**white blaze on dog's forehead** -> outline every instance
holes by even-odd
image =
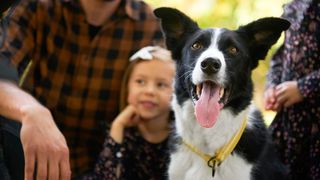
[[[194,84],[197,84],[203,81],[204,80],[206,80],[202,71],[201,70],[201,62],[208,58],[212,58],[217,59],[221,62],[221,67],[216,77],[217,77],[219,82],[221,83],[226,79],[225,74],[226,68],[226,64],[223,53],[218,48],[218,44],[220,39],[220,35],[221,35],[223,30],[220,28],[219,28],[212,29],[212,30],[210,46],[204,51],[202,53],[198,58],[196,61],[196,64],[194,70],[192,74],[192,80]]]

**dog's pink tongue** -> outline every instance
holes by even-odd
[[[195,106],[195,115],[198,122],[202,127],[208,128],[212,127],[215,123],[220,111],[219,98],[219,87],[215,86],[212,85],[208,83],[204,83],[203,86],[200,98],[199,99],[196,103]]]

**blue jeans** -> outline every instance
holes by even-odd
[[[20,139],[20,134],[21,124],[15,121],[11,120],[9,120],[1,116],[0,117],[0,172],[0,179],[9,180],[9,179],[16,180],[23,180],[24,178],[24,155],[22,145]]]

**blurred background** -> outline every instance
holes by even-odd
[[[179,9],[194,19],[202,27],[223,27],[231,29],[235,29],[240,25],[244,25],[259,18],[269,16],[279,17],[282,13],[282,6],[290,0],[144,0],[155,8],[163,6],[172,7]],[[258,108],[262,111],[267,124],[270,124],[275,114],[273,111],[265,111],[263,105],[263,94],[266,76],[269,66],[269,61],[272,55],[282,42],[283,40],[283,35],[282,38],[273,46],[265,60],[266,61],[260,61],[259,67],[253,71],[253,78],[255,86],[254,102]],[[7,8],[12,2],[4,1],[1,5],[0,12]],[[1,19],[1,12],[0,14]]]
[[[194,19],[202,27],[224,27],[234,29],[240,25],[244,25],[259,18],[269,16],[279,17],[282,13],[282,6],[290,0],[144,0],[155,8],[163,6],[172,7],[179,9]],[[275,114],[273,111],[265,111],[263,105],[263,94],[266,76],[269,66],[269,61],[271,56],[283,41],[283,36],[272,48],[264,61],[260,61],[258,68],[254,70],[253,77],[255,87],[254,102],[261,111],[262,111],[267,124],[270,124]]]

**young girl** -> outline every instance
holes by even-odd
[[[168,142],[168,138],[170,130],[170,123],[173,119],[173,115],[170,106],[170,102],[173,90],[172,84],[175,71],[175,66],[172,60],[169,51],[159,47],[148,46],[142,49],[135,54],[130,58],[132,62],[129,67],[123,82],[122,95],[124,95],[121,99],[120,107],[122,111],[112,123],[109,135],[105,141],[103,150],[100,155],[93,174],[85,177],[85,179],[144,179],[166,179],[167,165],[169,161]]]

